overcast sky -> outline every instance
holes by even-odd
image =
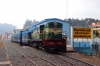
[[[38,21],[40,21],[47,18],[58,18],[62,19],[69,18],[76,18],[74,19],[79,18],[79,19],[86,18],[91,18],[100,19],[99,16],[100,18],[100,0],[0,0],[0,23],[7,23],[17,26],[18,29],[22,29],[24,24],[27,19],[33,20],[36,19]]]

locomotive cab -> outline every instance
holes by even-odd
[[[66,39],[63,39],[62,36],[62,23],[56,22],[52,22],[45,24],[43,32],[44,32],[44,37],[43,42],[45,46],[45,49],[48,51],[52,51],[50,52],[56,51],[57,52],[62,51],[66,51]]]

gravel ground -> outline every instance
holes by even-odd
[[[7,51],[9,56],[9,59],[11,61],[12,66],[35,66],[32,63],[30,63],[30,61],[23,57],[23,55],[20,54],[18,51],[20,51],[21,53],[24,54],[25,56],[28,57],[31,61],[35,62],[35,63],[37,66],[55,66],[46,61],[44,61],[43,59],[50,61],[51,63],[56,64],[57,66],[72,66],[70,64],[56,57],[55,57],[55,54],[47,53],[48,52],[42,51],[42,50],[35,49],[36,48],[28,47],[28,46],[19,46],[19,44],[18,43],[13,43],[9,41],[5,41],[5,44],[7,46]],[[85,55],[83,57],[82,54],[78,54],[78,53],[75,54],[75,53],[70,53],[70,52],[66,53],[66,54],[76,58],[79,58],[79,59],[84,60],[84,59],[87,59],[87,57],[85,57]],[[15,50],[13,48],[17,49],[18,51]],[[43,59],[40,59],[39,57],[43,58]],[[93,62],[90,62],[90,63],[93,63]],[[38,58],[37,56],[39,56]],[[87,60],[85,60],[86,62]],[[96,62],[94,64],[96,64]],[[78,66],[80,66],[79,64]],[[34,55],[37,55],[37,56]],[[13,47],[13,48],[12,47]],[[93,59],[92,59],[93,60]],[[100,61],[100,60],[99,61]],[[89,62],[89,61],[88,61]],[[99,63],[99,62],[98,62]]]
[[[18,50],[21,51],[23,54],[25,54],[27,57],[29,57],[31,60],[34,61],[36,64],[41,64],[39,66],[44,66],[45,65],[45,66],[51,66],[49,63],[42,60],[42,61],[40,61],[41,59],[40,59],[34,56],[35,53],[37,56],[41,57],[49,61],[52,63],[56,64],[57,66],[65,66],[69,64],[63,61],[58,59],[58,58],[56,58],[53,55],[40,50],[38,50],[33,48],[31,50],[30,47],[27,46],[25,46],[22,48],[22,47],[19,46],[15,46],[16,44],[14,45],[14,44],[11,44],[14,45],[16,48],[20,48]],[[23,49],[23,48],[25,48]]]
[[[68,65],[72,66],[70,64],[60,59],[55,57],[54,54],[47,53],[43,51],[39,50],[37,52],[37,49],[31,48],[30,50],[30,47],[25,47],[25,46],[22,48],[27,48],[28,52],[27,50],[27,54],[29,54],[31,50],[31,53],[33,53],[37,54],[37,55],[47,59],[51,62],[55,64],[57,64],[57,66],[65,66],[67,65],[70,66]],[[82,64],[80,63],[75,63],[79,66],[81,65]],[[24,52],[26,51],[21,51]],[[71,59],[66,59],[69,60]],[[16,47],[18,47],[17,45]],[[20,48],[19,50],[21,50]],[[32,55],[34,54],[30,54]],[[65,59],[64,57],[63,59]],[[80,65],[79,65],[79,64],[80,64]]]
[[[36,66],[34,65],[32,64],[34,63],[29,63],[31,62],[22,55],[11,47],[11,46],[8,42],[4,42],[7,48],[7,52],[8,52],[9,59],[11,62],[12,66]]]
[[[69,52],[65,54],[68,55],[69,55],[73,57],[77,58],[81,60],[83,60],[90,63],[94,64],[98,66],[100,66],[100,57],[91,56],[82,54],[81,53],[73,52]]]
[[[24,55],[29,58],[33,63],[34,61],[37,66],[54,66],[52,65],[51,64],[46,62],[43,60],[39,58],[34,55],[32,55],[28,52],[25,51],[25,49],[28,50],[27,47],[24,46],[24,47],[18,45],[17,43],[5,42],[6,45],[8,49],[8,52],[10,60],[13,66],[34,66],[32,65],[26,65],[30,63],[29,62],[28,63],[26,59],[23,60],[23,56],[21,56],[19,52],[18,52],[11,47],[13,47],[19,51]]]
[[[66,61],[67,60],[69,60],[69,62],[74,63],[74,66],[96,66],[93,64],[91,65],[87,63],[85,63],[80,60],[73,59],[72,56],[61,54],[60,55],[56,55],[54,56],[62,59]]]

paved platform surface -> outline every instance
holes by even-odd
[[[10,63],[9,59],[8,61],[8,57],[7,53],[6,48],[3,42],[0,41],[0,66],[11,66]]]
[[[67,49],[65,50],[71,52],[75,50],[70,46],[72,45],[67,45],[66,47]]]

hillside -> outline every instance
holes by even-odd
[[[71,24],[73,26],[79,26],[84,27],[88,27],[88,25],[91,25],[89,24],[100,22],[100,20],[91,18],[87,18],[79,20],[80,19],[75,19],[71,18],[73,19],[70,18],[68,19],[67,19]]]
[[[10,24],[4,23],[5,24],[0,23],[0,34],[4,34],[6,32],[10,33],[11,32],[15,29],[16,29],[16,26]]]

